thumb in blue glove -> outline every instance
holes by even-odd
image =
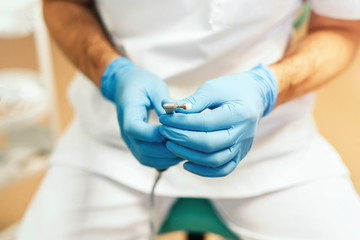
[[[164,114],[165,112],[161,104],[161,100],[169,96],[167,86],[161,79],[133,64],[130,60],[125,57],[119,57],[111,62],[107,67],[103,75],[101,82],[101,90],[104,96],[109,100],[115,103],[118,115],[118,120],[122,137],[133,154],[141,164],[158,169],[165,169],[178,163],[181,159],[168,150],[165,145],[165,139],[159,132],[159,125],[151,125],[147,123],[148,117],[148,111],[154,108],[158,115]]]
[[[276,102],[278,89],[276,78],[270,69],[264,65],[259,65],[249,72],[224,76],[207,81],[191,96],[176,103],[181,104],[188,102],[192,103],[192,109],[188,111],[180,109],[174,114],[165,114],[160,116],[160,122],[164,125],[160,127],[160,133],[169,140],[166,145],[169,150],[179,157],[188,160],[184,164],[184,168],[189,171],[202,176],[211,177],[216,177],[225,176],[232,172],[238,164],[247,154],[251,148],[258,124],[260,119],[272,111]],[[210,109],[210,111],[203,111],[206,109]]]

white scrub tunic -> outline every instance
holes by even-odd
[[[159,76],[168,84],[171,98],[180,99],[190,96],[203,82],[219,76],[246,71],[259,63],[272,64],[281,59],[288,45],[296,12],[303,1],[298,0],[172,0],[98,0],[96,6],[105,28],[118,51],[143,68]],[[252,149],[231,174],[222,178],[206,178],[198,176],[184,170],[181,163],[167,170],[158,185],[157,194],[164,196],[183,196],[221,198],[250,197],[320,178],[349,174],[337,153],[319,134],[311,117],[314,99],[313,94],[309,94],[278,107],[260,122]],[[76,113],[75,119],[62,138],[51,159],[51,164],[75,167],[106,176],[129,187],[145,193],[149,193],[156,173],[154,169],[141,165],[132,155],[121,138],[114,104],[106,100],[95,85],[82,74],[78,74],[70,86],[69,97]],[[312,0],[311,4],[314,11],[325,16],[344,19],[360,19],[360,0]],[[156,117],[152,117],[152,121],[156,121]]]

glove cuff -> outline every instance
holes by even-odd
[[[111,61],[106,68],[102,76],[100,84],[100,88],[101,92],[105,98],[113,102],[115,101],[115,92],[117,79],[116,75],[119,71],[123,71],[126,68],[133,65],[133,64],[128,58],[121,56]]]
[[[259,64],[250,71],[254,73],[259,77],[256,78],[257,80],[260,84],[264,94],[264,103],[265,109],[264,107],[263,117],[270,113],[273,109],[276,103],[278,94],[278,89],[277,80],[272,70],[265,65],[263,64]]]

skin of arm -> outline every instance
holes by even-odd
[[[158,169],[166,169],[177,164],[182,160],[169,151],[166,147],[164,138],[159,131],[160,125],[147,123],[149,109],[154,109],[159,116],[165,112],[161,105],[161,99],[169,96],[167,85],[158,77],[138,67],[126,58],[119,58],[120,55],[110,41],[103,28],[94,7],[93,1],[89,0],[44,0],[44,14],[45,20],[52,35],[62,49],[72,62],[100,88],[102,95],[115,105],[121,137],[139,163],[145,166]]]
[[[303,41],[294,48],[288,51],[283,59],[276,63],[270,66],[275,75],[278,82],[279,91],[276,106],[314,90],[321,86],[342,72],[347,67],[354,57],[360,42],[360,21],[339,20],[325,17],[312,13],[309,25],[309,33]]]
[[[105,69],[111,61],[120,56],[107,36],[102,26],[94,9],[93,1],[89,0],[43,0],[43,12],[45,21],[52,36],[63,51],[72,62],[79,69],[99,87],[102,75]]]

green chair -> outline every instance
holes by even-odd
[[[176,231],[185,231],[189,233],[189,240],[198,240],[203,239],[203,234],[209,232],[217,234],[227,239],[232,240],[240,240],[223,222],[217,215],[215,210],[210,201],[206,199],[190,198],[179,198],[174,204],[171,209],[169,215],[162,225],[159,231],[159,234]]]
[[[172,207],[168,216],[162,225],[159,231],[159,234],[176,231],[185,231],[189,233],[189,240],[198,240],[203,239],[203,233],[214,233],[219,235],[228,240],[240,240],[223,222],[216,213],[216,212],[210,201],[206,199],[190,198],[179,198]],[[304,4],[303,9],[294,23],[294,27],[295,31],[298,30],[306,24],[310,16],[311,10],[309,4]]]

